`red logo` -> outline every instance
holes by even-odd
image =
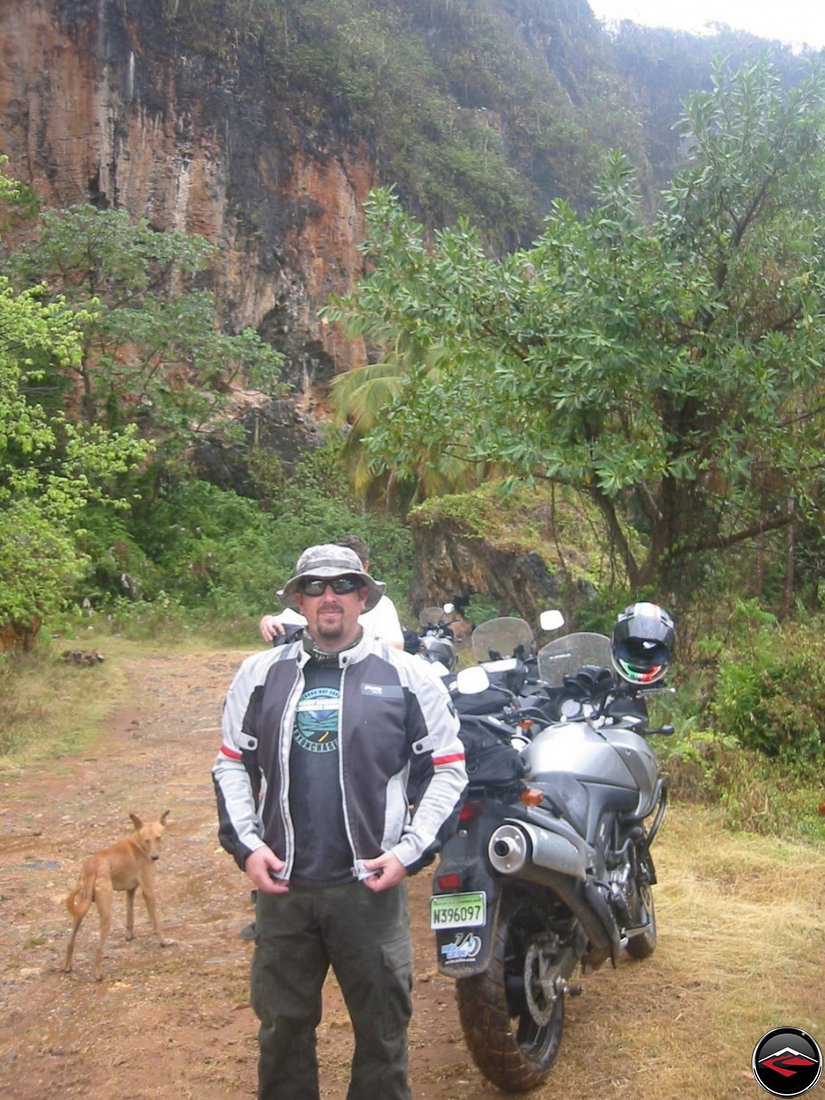
[[[790,1047],[785,1047],[784,1049],[760,1061],[760,1065],[774,1070],[787,1077],[794,1076],[801,1067],[809,1068],[816,1065],[816,1062]]]
[[[781,1097],[799,1097],[813,1088],[821,1076],[823,1062],[821,1051],[815,1039],[802,1029],[794,1027],[776,1028],[764,1036],[754,1050],[752,1058],[752,1070],[757,1082],[771,1095]]]

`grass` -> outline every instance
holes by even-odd
[[[165,653],[196,653],[220,648],[252,650],[260,645],[256,618],[220,622],[187,620],[179,611],[165,619],[150,610],[133,621],[113,622],[103,618],[68,623],[62,636],[40,638],[32,652],[16,655],[0,654],[0,776],[12,774],[36,760],[53,759],[90,751],[99,739],[106,714],[122,702],[127,686],[123,659]],[[658,738],[654,747],[669,775],[672,797],[703,806],[714,815],[717,828],[825,842],[825,818],[818,809],[825,796],[825,781],[812,772],[793,774],[760,753],[739,748],[733,740],[686,728],[671,738]],[[84,667],[67,663],[61,657],[66,649],[97,649],[106,657],[103,663]],[[460,666],[471,660],[470,648],[460,651]],[[666,721],[667,714],[652,713],[653,722]],[[678,709],[678,697],[670,703]]]
[[[0,654],[0,776],[13,776],[35,762],[79,755],[93,750],[103,734],[105,718],[135,686],[127,683],[126,659],[157,654],[160,648],[165,653],[197,652],[221,647],[232,648],[223,637],[217,640],[184,631],[172,638],[165,632],[162,648],[153,637],[127,638],[104,629],[88,631],[80,638],[40,638],[32,650],[26,653]],[[104,656],[104,662],[87,665],[68,663],[61,655],[68,650],[97,650]]]
[[[800,1026],[825,1045],[823,962],[825,955],[825,841],[796,834],[778,821],[774,835],[731,828],[725,804],[703,792],[707,805],[675,797],[653,850],[659,879],[654,892],[660,940],[653,958],[637,963],[625,958],[583,979],[584,995],[569,1001],[561,1055],[545,1086],[530,1095],[539,1100],[643,1097],[647,1100],[753,1100],[762,1093],[749,1068],[753,1049],[766,1032],[777,1026]],[[59,759],[38,770],[27,766],[34,757],[88,752],[98,744],[99,730],[117,707],[139,705],[157,730],[170,722],[188,730],[202,712],[217,715],[220,694],[200,696],[187,714],[178,717],[177,702],[188,698],[184,686],[201,682],[201,656],[188,663],[185,680],[176,661],[152,662],[159,670],[152,695],[136,671],[142,658],[232,648],[214,639],[188,637],[175,645],[112,636],[91,641],[106,657],[105,663],[87,668],[64,664],[59,658],[66,642],[41,643],[34,654],[4,666],[1,704],[15,702],[15,731],[28,731],[16,751],[0,760],[0,784],[11,797],[31,800],[9,812],[31,832],[24,842],[32,846],[50,808],[44,804],[43,780],[63,767]],[[163,781],[194,821],[191,842],[201,844],[197,823],[204,817],[210,822],[200,875],[204,896],[194,900],[188,884],[166,902],[181,927],[197,925],[203,914],[235,906],[240,888],[227,859],[212,868],[214,803],[206,776],[190,769],[193,750],[209,757],[211,733],[200,743],[195,734],[170,741]],[[416,983],[419,1004],[413,1022],[417,1073],[431,1073],[418,1095],[448,1100],[501,1095],[482,1082],[475,1091],[445,1073],[440,1058],[458,1052],[458,1065],[464,1064],[450,983],[433,980]],[[161,1019],[171,1045],[178,1019],[199,1019],[203,1035],[225,1028],[227,1006],[246,1004],[234,983],[227,998],[204,995],[213,972],[192,965],[193,953],[180,950],[154,962],[159,996],[179,998],[180,1010]],[[100,788],[66,785],[73,793],[59,813],[108,820],[123,789],[155,790],[159,779],[144,743],[129,741],[129,754],[101,765]],[[42,1038],[42,1028],[71,1023],[60,1002],[47,1000],[63,988],[44,980],[26,988],[30,997],[41,998],[27,1034],[20,1033],[17,1049],[48,1048],[57,1040]],[[19,906],[15,920],[6,923],[6,935],[23,937],[26,954],[19,966],[35,966],[43,927]],[[239,1089],[237,1065],[214,1065],[214,1087]],[[419,973],[427,970],[434,949],[427,929],[417,951]],[[109,1073],[99,1069],[88,1096],[111,1096]],[[346,1029],[329,1026],[324,1041],[340,1056]],[[773,779],[776,800],[798,796],[786,776]],[[201,950],[214,954],[214,923],[202,924]],[[104,1028],[124,1023],[107,1015],[108,998],[94,998]],[[410,883],[423,907],[428,895],[428,880],[420,875]],[[825,1100],[825,1081],[809,1092],[810,1100]],[[189,848],[168,857],[190,867]],[[251,1084],[254,1069],[247,1060],[239,1073]],[[254,1059],[253,1038],[244,1041],[244,1059]],[[750,772],[743,766],[737,781],[743,788]],[[241,960],[230,981],[242,980]],[[202,1053],[191,1064],[208,1066]],[[23,881],[37,886],[28,871]],[[54,837],[63,826],[53,821]]]
[[[101,736],[102,721],[122,685],[122,675],[116,662],[108,661],[91,666],[72,665],[62,661],[58,652],[50,646],[40,645],[33,652],[6,658],[0,672],[0,772],[13,771],[32,761],[81,753]]]
[[[688,817],[673,814],[659,907],[661,926],[692,960],[687,982],[695,982],[689,1035],[687,1018],[680,1040],[701,1049],[701,1035],[711,1020],[715,1035],[724,1036],[724,1049],[732,1064],[749,1065],[742,1057],[768,1029],[790,1023],[822,1037],[825,1023],[821,965],[825,950],[825,850],[820,846],[718,830],[712,814],[693,811]]]
[[[660,941],[655,956],[641,964],[625,961],[614,971],[606,967],[586,980],[585,995],[572,1005],[561,1059],[546,1088],[537,1090],[536,1100],[569,1094],[587,1097],[645,1096],[645,1100],[729,1100],[733,1097],[755,1097],[760,1093],[749,1064],[755,1044],[772,1028],[789,1025],[803,1028],[822,1043],[825,1038],[822,969],[825,946],[825,847],[815,844],[725,831],[713,810],[681,804],[672,805],[655,848],[658,882],[654,890]],[[825,1096],[822,1083],[810,1093],[811,1099]]]
[[[792,836],[804,840],[825,843],[825,819],[819,807],[825,798],[825,780],[812,766],[792,768],[755,750],[741,748],[734,739],[705,732],[699,732],[657,743],[656,749],[669,777],[671,796],[707,807],[714,816],[717,824],[727,830],[765,835]]]

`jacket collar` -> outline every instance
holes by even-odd
[[[370,645],[365,631],[361,628],[360,636],[353,644],[340,652],[327,654],[314,649],[311,636],[306,632],[299,644],[298,660],[301,668],[311,659],[315,658],[322,664],[344,668],[363,659],[370,651]]]

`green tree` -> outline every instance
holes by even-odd
[[[51,365],[65,369],[77,364],[81,354],[81,331],[93,321],[93,310],[73,311],[59,297],[47,302],[41,287],[16,293],[5,276],[0,276],[0,641],[3,645],[28,644],[36,634],[42,619],[62,604],[85,563],[77,547],[77,517],[87,500],[111,499],[112,481],[144,459],[149,447],[137,439],[133,427],[113,434],[96,425],[74,425],[58,412],[50,411],[31,397]],[[15,184],[0,172],[0,201],[13,197]]]
[[[230,335],[220,330],[212,293],[196,287],[216,249],[202,238],[177,232],[156,232],[144,219],[134,220],[123,210],[102,210],[85,205],[42,211],[35,239],[9,258],[9,269],[22,285],[42,280],[48,288],[48,298],[56,294],[78,308],[100,304],[83,315],[81,355],[70,363],[60,363],[61,374],[42,379],[56,391],[75,420],[114,429],[136,421],[143,435],[156,443],[157,460],[181,455],[200,435],[231,435],[232,420],[225,414],[233,386],[240,385],[273,394],[279,390],[277,376],[283,357],[252,330]]]
[[[825,196],[822,141],[825,76],[817,66],[800,86],[784,95],[775,72],[764,58],[735,72],[717,64],[712,90],[691,96],[685,106],[684,139],[692,151],[689,166],[663,194],[655,221],[647,222],[632,170],[619,152],[609,156],[589,214],[580,217],[565,202],[556,202],[535,245],[499,260],[488,257],[478,232],[466,224],[437,232],[431,242],[388,190],[375,191],[368,208],[370,234],[364,250],[372,272],[349,299],[333,304],[327,316],[347,322],[393,354],[398,346],[418,349],[366,439],[371,462],[400,475],[414,473],[423,439],[436,462],[501,463],[515,477],[549,479],[575,486],[595,501],[633,589],[654,582],[674,591],[692,584],[703,551],[723,549],[792,523],[798,509],[818,506],[822,471],[823,398],[819,367],[825,348]],[[631,525],[645,535],[640,554]]]
[[[71,353],[55,352],[48,336],[38,341],[30,335],[13,381],[22,404],[37,411],[49,432],[45,453],[34,461],[17,446],[11,458],[17,480],[47,462],[52,469],[75,470],[77,441],[82,441],[87,472],[98,466],[98,481],[85,487],[83,478],[75,478],[71,509],[62,526],[48,529],[66,536],[64,542],[51,548],[67,569],[58,587],[63,594],[71,579],[80,577],[87,593],[99,594],[107,576],[112,578],[111,594],[121,594],[125,565],[112,572],[112,564],[130,556],[142,562],[141,543],[153,521],[159,499],[172,482],[192,476],[188,455],[200,439],[234,442],[243,438],[243,426],[233,413],[232,398],[237,388],[275,394],[282,388],[277,380],[282,356],[250,329],[233,335],[220,327],[212,294],[203,288],[216,250],[200,237],[155,231],[144,219],[134,220],[125,212],[84,206],[38,211],[26,245],[3,257],[9,295],[50,316],[71,318]],[[114,454],[104,455],[100,448],[114,440],[125,442],[144,460],[117,462]],[[43,486],[35,480],[26,499],[45,507]],[[131,510],[124,523],[112,515],[111,502],[128,503]],[[53,610],[45,592],[38,599]],[[80,530],[88,520],[94,532]],[[29,535],[38,527],[27,523]],[[84,502],[101,505],[83,509]]]
[[[473,489],[489,477],[501,472],[494,463],[467,460],[466,441],[453,442],[453,454],[433,451],[442,446],[441,433],[436,431],[433,443],[423,427],[413,466],[395,470],[373,461],[364,445],[365,439],[376,430],[388,404],[392,403],[405,388],[405,374],[418,360],[415,347],[399,343],[390,357],[377,364],[366,364],[335,377],[331,386],[333,404],[339,423],[350,425],[342,446],[342,454],[354,492],[362,499],[376,505],[381,505],[404,514],[415,504],[430,497]],[[437,358],[430,363],[429,379],[433,380],[439,369]]]

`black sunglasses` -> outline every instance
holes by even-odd
[[[303,577],[298,583],[299,590],[307,595],[314,597],[322,596],[327,586],[331,587],[336,595],[350,594],[360,587],[362,582],[356,576],[344,576],[327,578]]]

